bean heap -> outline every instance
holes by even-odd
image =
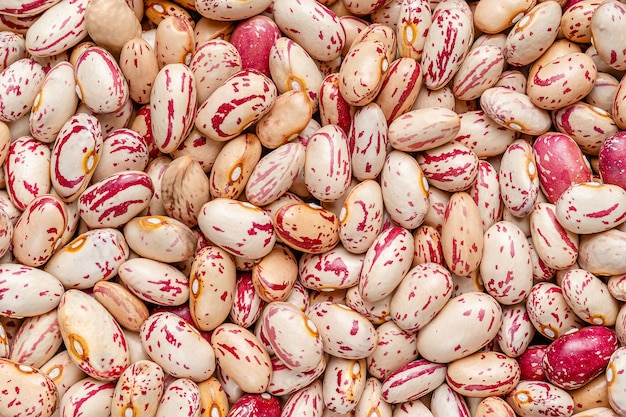
[[[339,416],[370,417],[515,417],[626,416],[626,62],[626,5],[616,0],[440,0],[2,0],[0,10],[0,416],[238,417]]]

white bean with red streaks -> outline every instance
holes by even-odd
[[[502,352],[508,356],[514,358],[518,357],[525,352],[528,346],[530,345],[535,334],[535,329],[528,314],[525,301],[517,304],[503,306],[503,321],[496,338]]]
[[[39,91],[38,95],[34,98],[32,108],[29,117],[29,123],[31,134],[37,139],[43,142],[48,143],[55,141],[59,132],[68,119],[74,114],[78,104],[78,98],[75,93],[76,83],[74,72],[74,68],[69,62],[60,62],[47,72]],[[64,97],[64,100],[58,100],[59,97]]]
[[[58,393],[54,384],[50,378],[43,372],[35,368],[6,359],[0,357],[0,377],[4,382],[3,387],[4,394],[0,400],[0,413],[17,417],[27,416],[48,417],[52,415],[58,405],[59,399]]]
[[[55,252],[47,262],[43,269],[47,272],[58,278],[65,288],[88,289],[99,281],[109,279],[116,275],[120,264],[129,258],[129,249],[122,233],[117,230],[108,228],[89,230],[80,235],[60,249]],[[75,265],[81,265],[80,269]]]
[[[281,416],[286,417],[295,417],[300,416],[304,417],[321,415],[324,408],[322,386],[322,382],[317,380],[305,387],[289,396],[283,407]]]
[[[125,171],[112,175],[90,186],[80,195],[78,202],[80,217],[91,228],[109,227],[114,228],[122,226],[144,210],[148,206],[154,191],[150,177],[142,171]]]
[[[30,136],[23,136],[13,140],[9,146],[8,155],[3,167],[6,183],[6,190],[12,203],[22,212],[30,202],[40,195],[46,194],[50,191],[51,185],[51,175],[50,170],[51,152],[47,145],[38,141]]]
[[[351,105],[356,106],[363,106],[373,101],[380,89],[386,73],[389,68],[390,63],[387,57],[387,50],[382,42],[375,40],[365,40],[354,44],[350,49],[343,61],[339,73],[339,86],[341,94],[346,101]]]
[[[280,30],[300,45],[315,59],[322,61],[331,61],[340,56],[346,40],[346,34],[337,15],[321,3],[313,0],[298,0],[296,7],[291,0],[276,0],[272,5],[273,17]]]
[[[446,365],[432,362],[425,359],[416,359],[401,367],[393,372],[384,380],[382,388],[382,396],[385,401],[391,404],[398,404],[416,400],[433,391],[445,381],[446,371]]]
[[[304,169],[304,179],[306,187],[313,196],[321,201],[335,201],[341,198],[346,192],[350,184],[351,174],[350,154],[346,134],[342,129],[335,125],[326,125],[314,133],[308,140],[305,153]]]
[[[339,413],[346,413],[352,411],[356,407],[365,387],[366,379],[366,363],[365,359],[347,359],[336,357],[331,357],[328,362],[323,378],[322,388],[323,392],[323,399],[326,409]]]
[[[426,35],[432,22],[430,2],[426,0],[420,0],[418,1],[401,1],[397,2],[398,15],[396,23],[396,36],[398,40],[398,52],[401,57],[408,57],[419,61],[422,56],[426,40]]]
[[[182,417],[200,417],[201,405],[200,391],[198,385],[192,380],[185,378],[178,378],[169,385],[165,389],[159,402],[155,417],[168,417],[174,415]]]
[[[292,394],[308,386],[320,377],[323,373],[326,367],[327,359],[322,359],[316,368],[307,372],[301,372],[290,370],[278,357],[274,356],[271,358],[272,374],[267,392],[273,395],[279,396]]]
[[[563,227],[557,220],[555,205],[548,203],[539,202],[535,206],[530,215],[530,223],[532,242],[535,249],[539,257],[547,267],[558,270],[566,269],[574,264],[579,257],[579,236]]]
[[[479,160],[476,154],[470,149],[459,142],[453,141],[444,144],[435,148],[429,149],[419,153],[416,159],[430,185],[451,192],[467,190],[475,180],[478,174],[478,168]]]
[[[620,306],[619,302],[613,297],[605,283],[600,278],[582,269],[574,268],[569,270],[564,274],[560,284],[563,296],[568,304],[576,314],[579,317],[587,323],[598,326],[613,326],[615,324]]]
[[[36,267],[44,265],[54,252],[62,243],[61,239],[68,223],[68,214],[64,203],[56,197],[49,195],[41,195],[33,200],[25,207],[24,211],[14,226],[12,237],[13,254],[17,261],[25,265]]]
[[[215,356],[221,370],[237,383],[246,393],[261,393],[267,390],[272,376],[273,370],[272,362],[269,355],[255,335],[247,329],[232,323],[223,323],[214,330],[211,339],[211,344],[215,352]]]
[[[349,147],[351,154],[350,162],[353,176],[361,181],[377,178],[381,171],[385,160],[388,144],[388,131],[384,113],[380,105],[374,103],[370,103],[357,109],[352,117],[348,135]]]
[[[527,95],[521,92],[514,91],[504,87],[492,87],[484,91],[480,99],[480,104],[483,111],[493,120],[497,123],[505,127],[514,131],[534,135],[539,135],[544,133],[550,129],[551,122],[549,113],[545,110],[535,106]]]
[[[304,166],[306,158],[306,149],[304,145],[296,142],[292,143],[287,143],[275,149],[260,159],[253,169],[246,185],[245,191],[246,199],[251,203],[260,206],[264,206],[274,201],[286,192],[293,183]]]
[[[54,356],[62,344],[62,339],[58,321],[58,316],[56,310],[51,311],[40,315],[24,319],[20,328],[12,341],[10,354],[8,358],[23,365],[40,368],[49,360]]]
[[[452,278],[450,272],[438,264],[427,262],[416,266],[409,271],[397,287],[391,302],[391,318],[398,326],[408,332],[413,332],[422,328],[435,317],[438,312],[445,306],[452,294]]]
[[[318,291],[326,291],[350,288],[357,284],[362,267],[364,258],[364,254],[355,254],[349,251],[341,245],[339,245],[329,251],[319,254],[304,253],[299,260],[299,281],[307,288]]]
[[[60,398],[62,398],[67,390],[73,385],[87,376],[72,360],[67,350],[63,350],[54,356],[39,368],[44,373],[52,380],[55,385]]]
[[[470,412],[465,398],[452,389],[446,381],[434,390],[431,397],[430,408],[434,415],[440,415],[453,414],[462,417],[470,417]]]
[[[450,198],[446,205],[444,219],[441,228],[441,242],[444,258],[450,271],[456,275],[467,276],[479,268],[484,246],[483,230],[477,205],[469,194],[465,192],[455,192]]]
[[[183,141],[193,128],[197,106],[197,93],[194,75],[190,69],[184,64],[177,63],[166,65],[161,69],[154,80],[150,95],[150,126],[154,142],[159,150],[165,153],[173,152]]]
[[[534,285],[526,301],[527,312],[530,319],[537,331],[550,340],[555,340],[560,336],[583,327],[584,323],[568,305],[561,288],[552,282],[541,282]]]
[[[516,360],[498,352],[488,352],[478,352],[467,357],[454,361],[448,365],[446,379],[449,386],[460,395],[475,397],[502,396],[513,390],[520,380],[521,370]]]
[[[312,304],[305,310],[305,314],[313,321],[323,341],[325,352],[335,356],[350,359],[358,359],[365,358],[373,352],[377,344],[378,336],[374,327],[368,320],[347,306],[329,301]]]
[[[496,335],[501,325],[502,319],[502,309],[495,299],[488,294],[474,291],[466,293],[450,299],[437,315],[418,332],[417,347],[421,356],[431,361],[439,363],[447,363],[470,355],[487,345]],[[467,328],[473,328],[472,332],[467,332]]]
[[[408,229],[412,229],[422,224],[427,216],[429,209],[429,184],[425,175],[418,162],[410,154],[395,150],[387,154],[382,170],[380,180],[383,200],[385,208],[391,219],[399,225]]]
[[[111,416],[137,415],[141,414],[154,415],[156,412],[163,394],[164,382],[164,374],[162,368],[154,362],[143,360],[132,364],[121,374],[119,379],[116,384],[111,407]]]
[[[424,85],[433,91],[439,89],[451,81],[463,62],[471,46],[474,36],[472,13],[463,11],[461,7],[442,7],[433,14],[433,19],[426,36],[421,63],[424,73]]]
[[[203,381],[214,373],[216,365],[215,354],[209,342],[189,323],[172,312],[159,312],[150,316],[142,325],[140,331],[140,341],[147,355],[166,372],[177,378],[188,378],[194,381]]]
[[[368,374],[382,381],[386,379],[389,375],[397,369],[417,359],[418,355],[416,344],[417,335],[413,332],[407,332],[402,329],[392,321],[388,321],[377,327],[378,341],[376,349],[367,359],[367,364]]]
[[[76,200],[88,186],[99,162],[103,143],[102,130],[101,124],[96,117],[82,113],[71,116],[62,126],[53,144],[50,161],[51,179],[51,185],[62,200],[68,202]]]
[[[263,325],[264,331],[275,354],[286,366],[295,371],[306,372],[313,370],[318,366],[324,354],[321,337],[313,321],[303,312],[292,304],[284,302],[271,302],[265,309],[263,315]]]
[[[545,415],[566,416],[573,415],[574,403],[570,394],[566,391],[559,388],[548,382],[538,381],[520,381],[518,385],[505,398],[508,403],[517,415],[537,415],[541,414]]]
[[[383,216],[383,197],[380,185],[375,180],[364,180],[351,189],[347,194],[339,215],[340,225],[340,237],[342,245],[349,251],[353,253],[365,253],[382,230]]]
[[[58,307],[58,319],[64,343],[73,361],[87,374],[102,381],[115,381],[130,363],[128,348],[124,335],[119,325],[108,311],[103,306],[90,296],[80,290],[70,289],[64,293]]]
[[[0,290],[3,296],[0,300],[0,313],[7,317],[31,317],[45,313],[57,307],[63,294],[63,286],[52,274],[36,268],[18,264],[7,264],[0,265]],[[32,300],[27,302],[24,300]]]
[[[213,330],[227,318],[232,308],[236,282],[235,264],[231,256],[222,249],[215,246],[207,246],[196,252],[189,276],[189,288],[190,294],[189,305],[193,321],[200,330]]]
[[[176,306],[187,302],[189,298],[189,282],[187,276],[172,265],[146,258],[134,257],[122,263],[118,269],[118,276],[126,287],[135,295],[143,300],[157,305],[168,306]]]
[[[408,229],[400,227],[391,227],[378,235],[366,253],[358,284],[359,292],[365,301],[374,302],[381,300],[391,294],[401,282],[411,267],[413,258],[414,244],[413,236]]]
[[[508,34],[503,52],[505,58],[508,63],[515,66],[523,66],[531,63],[541,56],[541,55],[554,41],[558,35],[562,14],[562,8],[555,2],[543,2],[538,4],[531,9],[519,20]]]
[[[415,109],[403,114],[390,123],[388,133],[390,143],[395,149],[408,152],[418,152],[436,148],[453,140],[457,135],[461,125],[461,121],[458,114],[451,110],[441,107],[429,107],[427,108]],[[420,129],[420,135],[415,135],[416,129]]]
[[[87,36],[86,19],[85,21],[86,12],[89,0],[66,0],[58,3],[45,11],[30,27],[26,33],[25,39],[27,51],[33,56],[42,57],[46,57],[53,56],[68,50],[77,44]]]
[[[538,175],[537,167],[531,145],[527,142],[521,139],[516,139],[506,150],[502,155],[499,172],[500,191],[504,205],[510,210],[512,214],[518,217],[523,217],[531,213],[538,197],[540,185]]]
[[[626,38],[614,35],[621,32],[616,28],[621,27],[626,11],[626,7],[622,4],[618,2],[606,2],[601,5],[595,10],[591,19],[591,41],[597,51],[600,58],[612,68],[619,70],[626,70],[626,50],[625,46]]]
[[[530,250],[526,237],[521,229],[513,223],[506,221],[499,221],[487,229],[484,236],[484,246],[480,269],[486,292],[495,298],[500,304],[511,305],[525,300],[533,284],[533,277]],[[507,254],[506,258],[502,257],[505,252]]]

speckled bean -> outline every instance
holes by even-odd
[[[461,124],[459,116],[454,111],[439,107],[429,107],[420,109],[412,110],[398,117],[390,124],[388,133],[390,144],[396,149],[408,152],[413,152],[424,151],[436,148],[453,140],[459,131]],[[420,129],[420,135],[414,135],[415,129]]]
[[[626,191],[617,185],[592,182],[574,184],[564,191],[555,204],[555,215],[560,224],[566,229],[574,233],[583,234],[599,233],[611,229],[626,220]]]
[[[487,115],[497,123],[505,127],[515,131],[533,135],[540,135],[546,132],[550,128],[551,124],[550,116],[547,111],[535,106],[527,95],[522,93],[510,90],[505,87],[493,87],[484,91],[480,99],[480,103],[483,110]]]
[[[615,38],[612,34],[622,24],[626,11],[626,7],[618,2],[606,2],[596,8],[591,19],[590,27],[591,31],[591,41],[595,47],[601,59],[611,67],[617,70],[622,70],[626,69],[625,39],[622,37]]]
[[[445,191],[452,192],[467,190],[475,180],[478,174],[478,165],[479,161],[477,155],[470,149],[460,142],[452,141],[432,149],[425,150],[417,155],[416,159],[426,178],[431,185]]]
[[[197,102],[197,94],[194,76],[191,70],[185,64],[176,63],[166,65],[161,68],[154,80],[150,96],[150,125],[154,141],[158,149],[165,153],[173,152],[190,132],[194,125],[194,119],[191,115],[196,114]],[[198,127],[203,133],[207,133]]]
[[[357,284],[362,267],[364,256],[363,254],[355,254],[350,252],[342,246],[339,245],[328,251],[318,254],[304,253],[299,260],[299,281],[307,288],[318,291],[326,291],[350,288]]]
[[[3,166],[4,175],[6,180],[6,190],[12,203],[21,211],[35,198],[41,195],[48,193],[51,187],[51,178],[50,167],[51,153],[46,144],[38,141],[30,136],[22,136],[12,141],[9,146],[8,155]]]
[[[22,214],[14,226],[12,236],[13,254],[17,261],[25,265],[36,267],[42,266],[49,260],[53,253],[62,243],[61,239],[68,222],[68,213],[64,203],[56,197],[49,195],[42,195],[32,200],[25,208]]]
[[[61,346],[62,341],[56,309],[51,311],[37,316],[26,318],[22,323],[19,330],[13,339],[11,345],[11,351],[8,359],[12,360],[26,366],[31,366],[37,368],[41,368],[46,362],[52,358]]]
[[[58,278],[65,288],[88,289],[99,281],[109,279],[116,275],[120,264],[129,258],[129,249],[122,233],[117,230],[108,228],[90,230],[80,235],[53,254],[46,264],[44,270]],[[82,265],[79,271],[76,265]]]
[[[326,368],[323,379],[323,399],[326,409],[339,413],[346,413],[352,411],[356,406],[364,390],[366,381],[366,372],[365,359],[347,359],[336,357],[331,357]]]
[[[78,290],[70,289],[63,294],[58,309],[58,318],[63,340],[73,360],[86,374],[103,381],[115,381],[129,364],[130,358],[125,338],[119,325],[107,310],[90,296]]]
[[[275,231],[278,238],[284,243],[293,249],[309,253],[323,253],[333,248],[339,241],[339,220],[335,214],[315,204],[297,203],[290,203],[280,208],[274,216],[273,222]]]
[[[106,308],[121,326],[131,331],[136,332],[140,330],[141,324],[149,317],[149,312],[145,303],[126,288],[120,284],[114,282],[102,280],[97,282],[93,287],[93,292],[94,298]]]
[[[78,202],[80,215],[87,225],[93,228],[110,227],[114,228],[124,225],[143,210],[149,203],[154,191],[150,177],[142,171],[124,171],[110,176],[88,187],[79,197]]]
[[[151,361],[142,360],[132,364],[121,374],[119,379],[116,384],[111,405],[111,415],[116,416],[137,415],[144,414],[152,416],[156,414],[159,403],[163,394],[164,382],[164,373],[160,366]]]
[[[513,409],[515,413],[523,417],[528,417],[540,414],[548,414],[559,417],[572,416],[574,405],[571,396],[565,391],[547,382],[531,381],[520,381],[516,388],[506,396],[506,401]]]
[[[480,213],[476,204],[467,192],[457,192],[452,195],[445,209],[445,216],[441,231],[441,241],[444,258],[451,272],[461,276],[466,276],[478,269],[482,255],[484,244],[483,230],[480,218]]]
[[[299,90],[307,92],[314,105],[314,111],[318,107],[319,91],[324,78],[312,57],[297,43],[286,37],[280,37],[274,43],[270,51],[269,66],[271,77],[279,93],[283,93],[290,90]]]
[[[433,16],[432,23],[427,32],[421,62],[424,73],[424,85],[432,90],[440,89],[452,79],[462,64],[472,44],[474,35],[472,13],[467,13],[460,7],[443,7]]]
[[[406,402],[416,400],[433,391],[445,381],[446,369],[446,365],[430,362],[425,359],[417,359],[399,368],[393,372],[384,380],[382,388],[382,396],[385,401],[391,404],[397,404]]]
[[[484,247],[480,265],[480,269],[486,291],[500,303],[506,305],[511,305],[523,301],[527,296],[533,284],[533,277],[530,250],[526,237],[521,229],[511,222],[505,221],[499,221],[484,232]],[[507,262],[505,262],[502,254],[508,251]]]
[[[423,263],[410,270],[399,284],[391,302],[391,317],[396,324],[403,329],[410,332],[416,331],[427,325],[446,304],[452,295],[452,283],[451,274],[443,266],[433,263]]]
[[[173,415],[184,417],[200,417],[201,402],[200,399],[200,392],[197,384],[192,380],[185,378],[179,378],[174,381],[164,389],[163,394],[158,404],[158,408],[154,417],[165,417]]]
[[[513,359],[503,354],[496,352],[479,352],[458,360],[449,363],[446,373],[446,380],[448,385],[459,394],[474,397],[502,396],[513,390],[518,383],[520,379],[521,372],[518,363]]]
[[[118,276],[126,287],[135,295],[143,300],[154,304],[166,306],[176,306],[187,302],[189,298],[189,282],[187,277],[182,272],[171,265],[161,262],[146,258],[134,257],[122,263],[118,269]]]
[[[392,320],[381,324],[377,329],[378,337],[378,342],[375,350],[367,359],[367,368],[369,375],[382,381],[386,379],[390,374],[399,368],[418,358],[418,354],[416,344],[416,333],[404,331],[396,324]]]
[[[0,266],[0,286],[3,296],[0,300],[0,313],[7,317],[30,317],[43,314],[57,307],[63,295],[63,286],[52,274],[33,267],[17,264],[6,263]],[[24,300],[32,300],[27,302]]]
[[[533,286],[527,299],[526,303],[528,315],[530,319],[537,331],[550,340],[554,340],[563,335],[580,328],[583,326],[583,322],[572,310],[568,305],[563,295],[561,288],[555,284],[550,282],[540,282]]]
[[[293,184],[305,164],[306,152],[305,146],[296,142],[291,143],[287,143],[275,149],[260,159],[253,169],[251,173],[245,189],[245,194],[248,201],[253,204],[260,206],[266,205],[274,201],[286,192]]]
[[[502,310],[500,306],[492,297],[487,294],[476,292],[469,292],[451,299],[430,322],[419,330],[417,344],[418,350],[423,357],[434,362],[444,363],[470,355],[486,345],[495,337],[502,321]],[[471,325],[476,331],[468,334],[459,330]]]
[[[503,353],[512,358],[516,358],[524,353],[532,341],[535,334],[535,329],[528,315],[525,302],[521,302],[514,305],[507,305],[502,307],[502,324],[496,337],[498,345]]]
[[[145,351],[152,360],[164,369],[163,371],[179,378],[188,378],[194,381],[203,381],[213,374],[216,365],[215,354],[211,346],[193,326],[179,316],[169,312],[159,312],[150,316],[142,325],[140,331],[141,343]]]
[[[312,304],[304,313],[313,321],[322,339],[325,352],[335,356],[350,359],[359,359],[368,357],[375,349],[378,337],[374,327],[367,319],[346,306],[328,301]]]
[[[423,170],[415,159],[407,153],[397,150],[388,153],[381,172],[381,186],[384,205],[391,219],[399,225],[409,229],[417,228],[424,221],[429,209],[428,199],[429,193],[429,184]]]
[[[558,4],[551,2],[541,2],[533,6],[522,18],[522,15],[507,36],[503,53],[506,60],[509,64],[516,66],[523,66],[531,63],[541,56],[542,53],[553,43],[557,36],[559,27],[561,23],[562,12],[561,8]]]
[[[59,397],[55,385],[51,379],[44,373],[35,368],[17,363],[0,357],[0,376],[5,383],[3,385],[6,392],[0,399],[0,413],[17,417],[27,416],[46,417],[52,416],[59,402]]]
[[[84,113],[80,113],[70,117],[62,126],[52,148],[50,163],[51,177],[51,185],[62,200],[68,202],[76,200],[88,186],[100,159],[103,143],[102,126],[96,117]]]
[[[323,202],[328,201],[335,201],[342,197],[346,192],[350,183],[351,175],[351,168],[347,138],[345,132],[336,125],[326,125],[314,133],[307,142],[303,171],[305,184],[310,193],[316,198]]]
[[[387,50],[384,44],[377,40],[365,40],[354,44],[342,62],[339,74],[339,86],[341,94],[346,101],[351,105],[356,106],[363,106],[374,100],[380,89],[386,73],[389,68],[390,63],[387,57]]]
[[[231,323],[223,323],[214,330],[211,340],[211,344],[215,352],[216,359],[221,369],[241,387],[246,393],[262,393],[268,388],[272,374],[272,363],[269,355],[254,334],[242,327]]]
[[[619,308],[619,303],[611,294],[608,287],[602,280],[590,273],[582,269],[573,268],[565,272],[561,280],[561,285],[563,296],[568,304],[576,314],[583,320],[590,324],[601,326],[613,326],[616,320]]]

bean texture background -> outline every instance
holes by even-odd
[[[340,417],[620,417],[626,412],[626,4],[613,0],[3,0],[0,9],[0,417]]]

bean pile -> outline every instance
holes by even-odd
[[[170,0],[2,0],[0,4],[0,417],[119,417],[466,417],[626,417],[626,4],[615,0]]]

